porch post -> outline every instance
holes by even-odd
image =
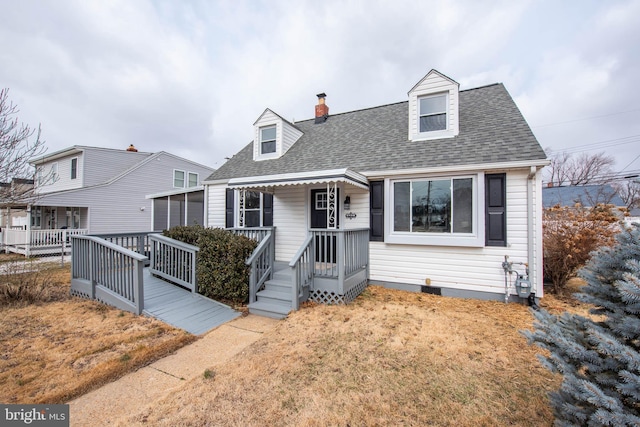
[[[32,206],[28,204],[27,209],[27,225],[25,239],[25,256],[28,257],[30,256],[31,236],[31,216]]]
[[[341,294],[344,294],[344,283],[346,274],[345,269],[345,238],[346,236],[344,230],[336,230],[337,238],[337,252],[338,282],[338,286]]]

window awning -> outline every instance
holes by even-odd
[[[337,169],[333,170],[313,171],[297,173],[257,176],[237,178],[231,179],[228,183],[228,188],[249,188],[258,189],[279,186],[317,184],[335,182],[342,182],[364,189],[368,190],[369,186],[367,178],[360,174],[346,169]]]

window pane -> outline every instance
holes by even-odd
[[[398,182],[394,184],[394,231],[410,231],[410,182]]]
[[[446,95],[439,96],[420,98],[420,115],[423,115],[446,112]]]
[[[261,141],[275,140],[276,138],[276,128],[277,127],[273,126],[272,127],[262,128],[261,131]]]
[[[174,187],[180,188],[184,187],[185,178],[185,174],[184,171],[174,171]]]
[[[260,212],[261,211],[258,210],[254,211],[245,211],[245,227],[259,227],[260,225]]]
[[[274,153],[276,150],[276,141],[274,140],[272,141],[262,142],[261,151],[262,149],[262,154],[270,153]]]
[[[432,181],[417,181],[413,182],[412,193],[412,231],[417,232],[450,232],[451,190],[451,180],[434,180]]]
[[[194,187],[198,185],[198,174],[194,173],[190,173],[188,174],[189,180],[188,185],[189,183],[189,187]]]
[[[245,194],[245,199],[244,201],[245,205],[245,209],[260,209],[260,193],[256,191],[246,191]]]
[[[473,233],[472,212],[472,196],[473,192],[472,187],[472,178],[468,178],[464,179],[458,179],[454,180],[453,185],[453,233]]]
[[[446,130],[446,113],[444,114],[440,114],[420,117],[420,132],[427,132],[439,130]]]

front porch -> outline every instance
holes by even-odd
[[[351,302],[366,288],[369,275],[369,229],[337,230],[309,230],[309,234],[296,254],[289,262],[275,261],[274,253],[276,234],[274,229],[232,229],[236,234],[245,234],[253,238],[259,235],[263,236],[259,245],[246,263],[251,267],[249,309],[251,313],[277,318],[284,318],[290,311],[299,309],[300,303],[309,300],[324,304],[343,304]]]
[[[3,229],[2,235],[2,244],[6,253],[16,253],[24,255],[28,257],[33,256],[57,254],[68,254],[71,250],[71,243],[70,238],[74,235],[85,235],[89,231],[86,229],[58,229],[42,230],[11,228]]]

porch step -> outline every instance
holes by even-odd
[[[290,270],[287,264],[283,263],[277,263],[274,267],[275,272],[272,279],[267,281],[263,290],[259,291],[256,296],[257,301],[248,305],[250,313],[278,319],[284,318],[291,310],[291,295],[292,291],[291,274]]]
[[[291,310],[290,305],[288,308],[282,305],[276,304],[272,304],[267,302],[261,301],[257,301],[249,305],[249,309],[250,313],[257,315],[268,317],[276,319],[284,319],[288,314]]]

